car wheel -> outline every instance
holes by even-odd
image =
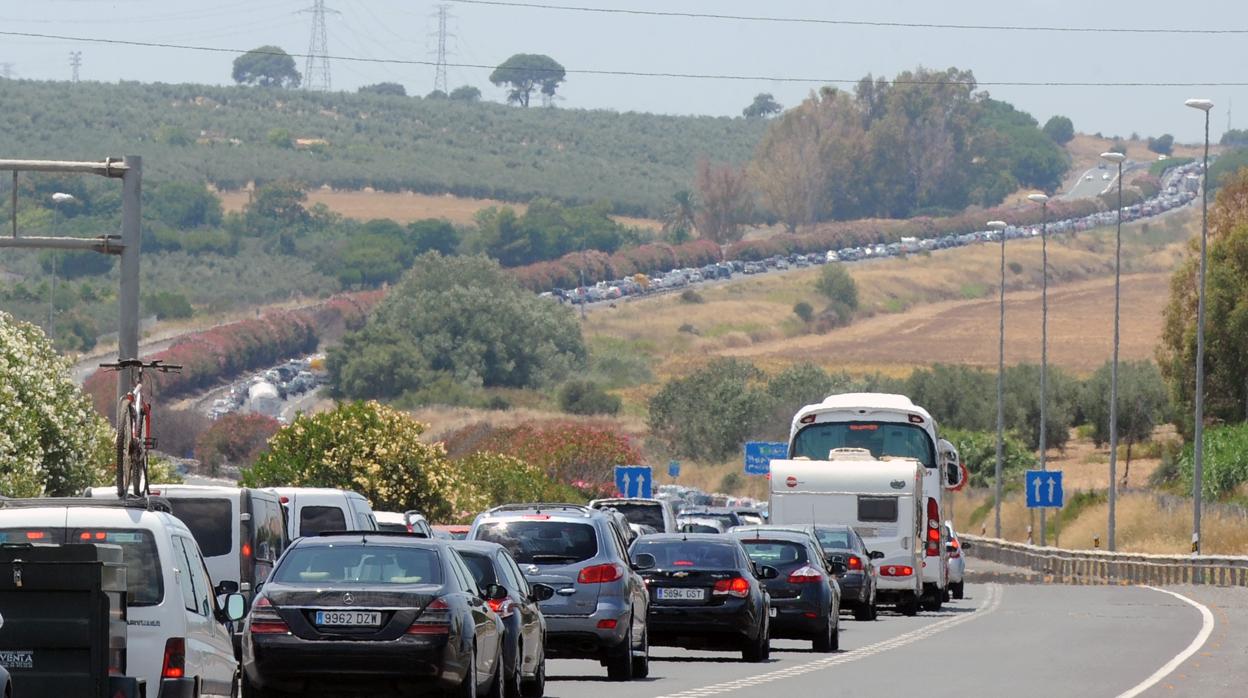
[[[649,658],[648,629],[643,631],[642,646],[640,651],[642,656],[632,656],[632,673],[634,679],[646,679],[649,675]]]
[[[897,605],[897,609],[900,613],[906,616],[916,616],[919,610],[919,599],[917,595],[911,595],[904,601]]]
[[[250,681],[245,671],[241,681],[241,688],[242,698],[278,698],[282,695],[276,691],[263,689],[258,687]]]
[[[523,694],[523,644],[517,639],[515,648],[513,670],[505,675],[506,698],[522,698]],[[504,661],[504,672],[506,672],[506,667]]]
[[[836,643],[835,639],[837,631],[833,618],[827,617],[825,620],[825,626],[821,632],[819,637],[812,641],[813,651],[825,653],[836,650]]]
[[[765,622],[757,638],[752,641],[748,641],[747,646],[743,649],[742,653],[744,661],[757,663],[769,661],[770,655],[770,642],[769,623]]]
[[[931,612],[935,612],[940,610],[943,604],[944,592],[938,590],[928,594],[924,594],[921,602],[923,610]]]
[[[505,669],[505,662],[500,648],[495,664],[495,667],[487,696],[487,698],[505,698],[505,683],[507,676]]]
[[[952,585],[952,595],[954,599],[960,600],[964,599],[964,582],[959,582]]]
[[[632,679],[632,625],[630,620],[629,628],[623,640],[616,647],[609,650],[607,660],[608,678],[612,681],[628,681]]]
[[[451,695],[455,698],[476,698],[477,692],[477,677],[476,654],[475,649],[469,653],[468,660],[468,669],[464,678],[460,685]]]
[[[546,666],[545,657],[543,656],[538,665],[533,678],[522,681],[522,694],[523,698],[542,698],[544,694],[546,678]]]
[[[857,621],[867,621],[872,620],[872,606],[865,601],[854,606],[853,613],[854,619]]]

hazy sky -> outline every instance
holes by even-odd
[[[1166,35],[857,27],[817,24],[627,16],[451,3],[451,62],[493,65],[518,52],[550,54],[567,68],[814,78],[810,83],[569,75],[559,106],[689,114],[737,115],[757,92],[771,92],[786,107],[798,102],[824,80],[855,80],[868,73],[887,76],[914,66],[971,68],[979,81],[1245,82],[1247,35]],[[1248,29],[1248,2],[1015,0],[881,0],[874,2],[703,0],[548,0],[579,6],[872,21],[1078,27]],[[293,53],[307,52],[312,16],[299,13],[311,0],[0,0],[0,30],[188,44],[244,50],[273,43]],[[1182,106],[1186,97],[1208,97],[1216,102],[1212,125],[1214,141],[1227,126],[1227,106],[1239,103],[1244,115],[1232,126],[1248,126],[1248,87],[1063,87],[989,86],[985,90],[1033,114],[1041,123],[1055,113],[1070,115],[1079,131],[1121,135],[1174,133],[1181,142],[1201,139],[1201,114]],[[82,51],[82,80],[228,84],[233,55],[172,49],[102,45],[71,41],[0,36],[0,64],[9,63],[16,78],[69,79],[69,51]],[[328,0],[330,55],[429,60],[436,43],[435,2],[420,0]],[[401,82],[411,94],[424,94],[434,87],[432,66],[363,64],[335,61],[331,67],[335,90],[382,81]],[[504,91],[487,83],[488,69],[450,68],[451,86],[467,83],[481,87],[487,99],[502,100]]]

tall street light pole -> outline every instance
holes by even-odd
[[[1122,177],[1123,163],[1126,158],[1125,154],[1114,152],[1101,153],[1101,158],[1112,163],[1116,163],[1118,168],[1117,179],[1118,188],[1115,262],[1113,352],[1111,370],[1111,386],[1109,420],[1110,433],[1107,549],[1111,551],[1116,551],[1116,466],[1118,438],[1117,406],[1120,330],[1120,265],[1122,218]]]
[[[1040,379],[1039,463],[1041,472],[1047,470],[1047,316],[1048,312],[1047,295],[1048,264],[1047,259],[1047,205],[1049,198],[1046,194],[1030,194],[1027,199],[1042,206],[1042,336]],[[1040,547],[1047,546],[1046,519],[1046,508],[1040,508]]]
[[[995,492],[995,537],[1001,539],[1001,510],[1003,491],[1002,477],[1004,453],[1004,350],[1005,316],[1005,245],[1006,237],[1005,230],[1009,225],[1003,221],[989,221],[987,226],[996,231],[1000,239],[1000,313],[999,336],[999,356],[997,382],[997,434],[994,484]]]
[[[1192,555],[1200,554],[1200,542],[1203,478],[1203,419],[1204,397],[1204,337],[1206,298],[1207,249],[1208,226],[1207,209],[1210,111],[1214,105],[1212,101],[1205,99],[1188,99],[1184,105],[1205,112],[1205,133],[1202,192],[1202,222],[1200,255],[1197,335],[1193,475],[1193,518]]]

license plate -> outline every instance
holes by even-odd
[[[375,627],[381,624],[381,612],[365,611],[316,611],[315,616],[315,624],[321,626],[370,626]]]
[[[658,588],[656,591],[656,597],[661,600],[701,601],[705,599],[705,589],[697,588]]]

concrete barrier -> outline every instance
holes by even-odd
[[[1057,583],[1086,584],[1147,584],[1151,585],[1202,584],[1221,586],[1248,586],[1248,556],[1177,556],[1114,552],[1095,550],[1071,550],[1049,547],[1042,547],[960,533],[960,540],[970,544],[967,554],[973,557],[1033,571]]]

